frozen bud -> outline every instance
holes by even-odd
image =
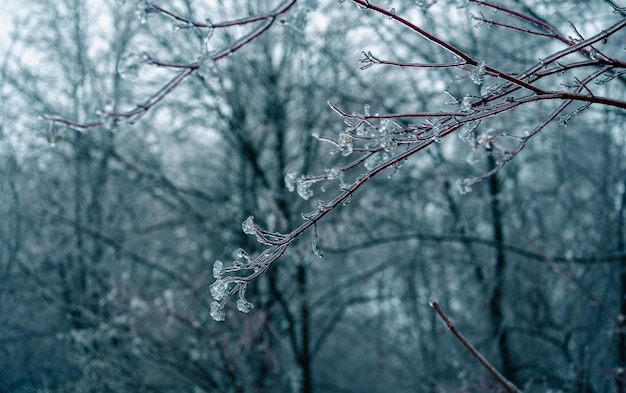
[[[224,265],[220,260],[216,260],[214,263],[213,268],[213,277],[216,279],[221,279],[224,274],[225,270]]]
[[[245,234],[251,235],[256,233],[256,227],[254,222],[254,218],[251,214],[242,224],[242,229]]]
[[[284,181],[287,188],[292,193],[295,189],[297,174],[294,170],[289,170],[286,174],[284,178]]]
[[[224,321],[225,319],[225,313],[224,313],[222,305],[218,302],[217,301],[213,301],[210,306],[210,316],[216,321]]]
[[[254,307],[253,303],[250,302],[243,298],[239,298],[236,303],[237,307],[238,310],[243,313],[247,313],[251,311]]]
[[[468,193],[472,191],[472,188],[475,183],[475,181],[471,179],[467,178],[463,179],[463,180],[459,179],[456,183],[457,189],[461,195],[467,194]]]
[[[210,293],[214,300],[219,301],[220,301],[227,297],[227,295],[228,283],[223,279],[217,279],[210,287]]]
[[[327,179],[330,180],[340,179],[343,178],[343,172],[338,168],[329,168],[331,169],[327,169],[323,170],[325,171],[327,175]]]
[[[305,200],[307,200],[311,197],[313,196],[313,191],[311,190],[311,186],[312,182],[308,181],[301,180],[297,182],[297,192],[299,196]]]

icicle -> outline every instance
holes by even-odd
[[[311,244],[312,252],[317,256],[322,259],[324,255],[323,254],[317,247],[318,235],[317,231],[317,227],[315,224],[313,238]]]
[[[204,36],[202,42],[202,49],[207,52],[205,53],[210,53],[213,51],[213,47],[210,43],[210,39],[212,38],[214,30],[214,26],[208,17],[205,21],[205,23],[208,27],[207,33]]]

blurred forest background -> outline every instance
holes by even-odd
[[[626,292],[626,112],[594,105],[561,128],[553,123],[501,171],[462,196],[455,181],[487,172],[495,166],[492,157],[478,154],[453,135],[405,163],[392,177],[375,178],[355,194],[351,204],[335,211],[317,227],[323,260],[313,254],[308,233],[247,290],[255,309],[248,315],[227,306],[225,323],[210,318],[212,267],[215,259],[230,260],[240,246],[252,254],[263,249],[241,230],[241,222],[251,213],[263,227],[285,232],[297,226],[320,198],[330,198],[340,187],[333,183],[307,201],[288,191],[283,179],[287,172],[320,173],[342,159],[310,134],[335,135],[346,125],[325,103],[330,100],[352,113],[370,104],[372,112],[393,113],[445,109],[445,88],[459,96],[480,93],[480,86],[457,80],[456,69],[425,70],[388,67],[358,68],[363,49],[384,57],[416,62],[443,62],[443,53],[398,24],[372,12],[361,11],[350,2],[302,0],[260,38],[215,65],[214,75],[196,74],[140,120],[83,132],[66,129],[57,141],[46,141],[46,125],[37,115],[50,114],[82,122],[97,119],[98,110],[127,110],[146,100],[172,76],[170,71],[128,62],[145,52],[163,61],[189,63],[197,60],[204,36],[198,31],[172,28],[172,21],[156,14],[141,23],[132,1],[90,0],[0,1],[4,36],[0,48],[0,392],[482,392],[502,390],[448,331],[427,302],[435,295],[464,334],[506,376],[526,392],[614,392],[622,389],[626,362],[623,303]],[[481,8],[442,0],[428,8],[425,1],[381,0],[380,5],[392,9],[472,55],[504,69],[535,62],[560,47],[548,39],[502,28],[474,25]],[[565,34],[574,35],[570,22],[587,37],[625,17],[612,11],[610,0],[501,0],[502,4],[549,22]],[[159,4],[196,20],[229,20],[270,10],[279,2],[267,0],[173,0]],[[550,109],[543,102],[494,119],[488,126],[497,131],[525,130],[544,118]],[[242,29],[217,30],[210,41],[217,47],[234,41]],[[605,84],[606,95],[626,100],[626,78]],[[626,32],[621,32],[604,44],[624,53]]]

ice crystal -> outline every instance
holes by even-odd
[[[465,123],[460,129],[458,134],[459,138],[465,142],[469,142],[472,141],[474,135],[474,131],[478,126],[481,123],[478,121],[473,121],[471,122]]]
[[[477,85],[481,85],[484,81],[485,69],[485,65],[484,61],[480,61],[474,68],[471,72],[470,75],[470,79]]]
[[[387,152],[391,151],[397,148],[398,144],[392,134],[386,133],[381,133],[378,137],[378,145],[381,147]]]
[[[471,112],[472,110],[472,97],[468,95],[466,95],[463,99],[460,105],[460,111],[463,112]]]
[[[367,170],[371,170],[375,168],[381,163],[385,161],[389,158],[389,155],[385,153],[382,153],[378,152],[380,153],[375,153],[373,154],[365,160],[364,165]]]

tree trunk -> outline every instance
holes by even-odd
[[[494,337],[497,337],[497,345],[501,360],[502,370],[503,375],[510,381],[516,384],[515,368],[512,363],[511,354],[509,348],[508,335],[503,316],[503,298],[506,270],[506,260],[504,251],[502,246],[504,239],[502,219],[502,214],[500,209],[498,197],[499,191],[498,177],[495,174],[489,178],[490,207],[491,207],[493,234],[496,244],[496,263],[494,271],[494,287],[489,306],[492,324],[494,331]],[[496,164],[492,155],[488,155],[488,160],[489,170],[495,169]]]

